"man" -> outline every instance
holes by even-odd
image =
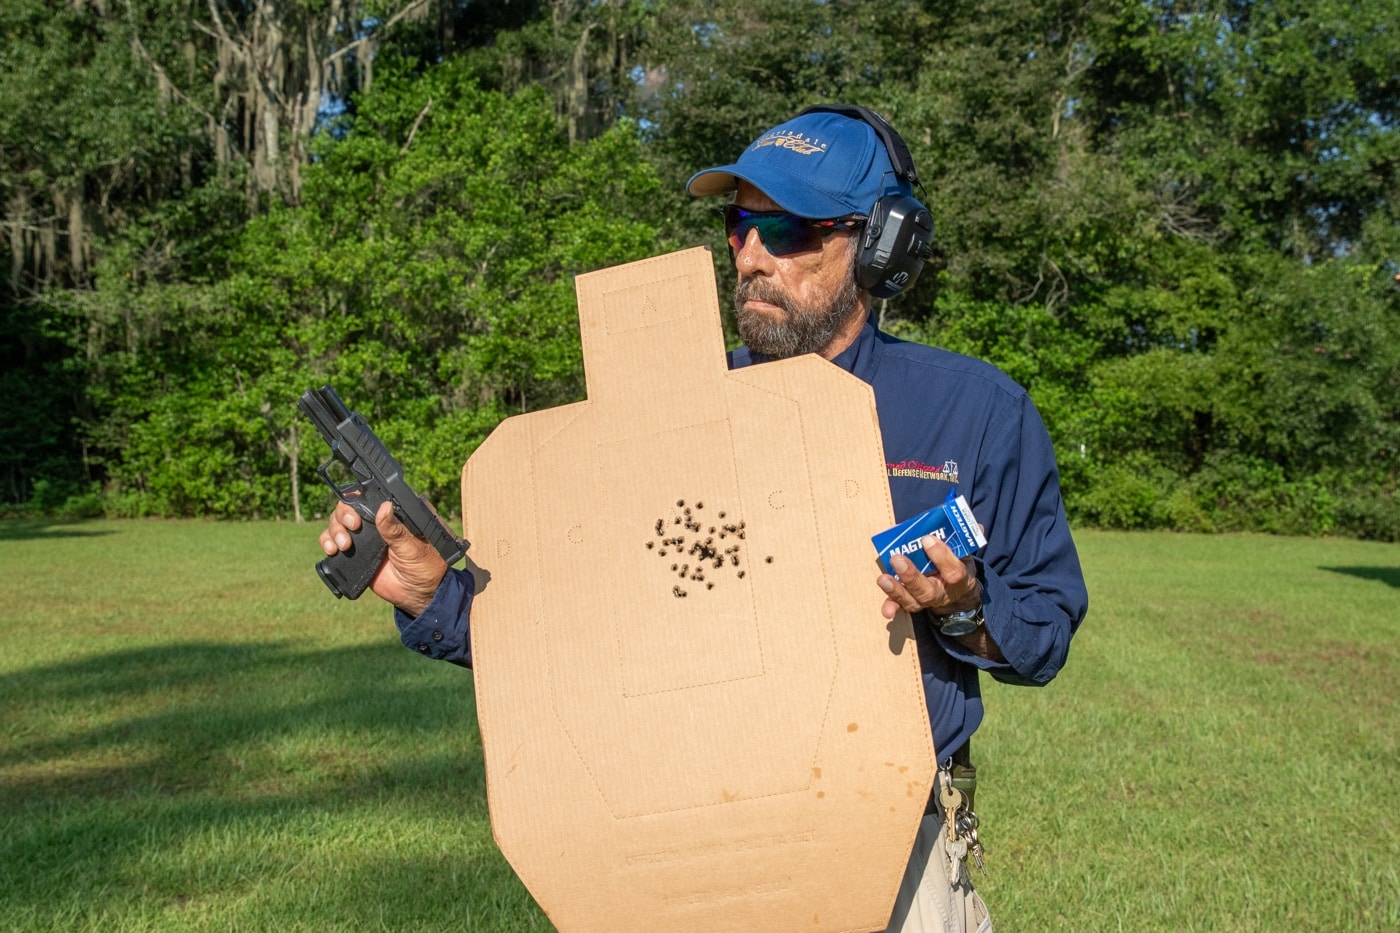
[[[946,765],[938,787],[949,786],[948,766],[963,754],[982,717],[978,670],[1011,683],[1045,684],[1060,670],[1088,599],[1063,509],[1053,451],[1042,421],[1023,389],[989,364],[942,350],[900,341],[879,332],[871,320],[872,290],[889,287],[880,259],[862,248],[864,233],[894,224],[882,206],[911,198],[907,152],[889,126],[872,114],[839,107],[806,112],[764,134],[732,165],[701,171],[687,185],[692,195],[734,194],[723,213],[738,278],[734,302],[744,347],[730,355],[731,368],[758,363],[813,352],[873,385],[897,521],[940,504],[955,485],[985,528],[989,543],[976,559],[960,560],[936,537],[922,542],[934,569],[923,576],[904,557],[893,557],[895,572],[875,578],[885,617],[912,612],[934,742]],[[474,584],[469,572],[448,570],[433,548],[410,535],[385,506],[377,517],[390,554],[372,589],[393,604],[404,643],[428,656],[469,666],[468,616]],[[971,880],[954,838],[936,798],[919,832],[889,930],[990,930],[990,922]],[[342,504],[320,536],[327,555],[349,546],[348,530],[360,527],[357,514]]]

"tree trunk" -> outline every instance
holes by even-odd
[[[289,461],[291,488],[294,512],[294,519],[297,524],[303,523],[304,519],[301,506],[299,480],[299,448],[298,421],[294,418],[289,427],[289,438],[286,446],[286,450]]]
[[[592,23],[583,26],[574,47],[569,66],[569,73],[566,81],[564,94],[566,102],[568,137],[572,144],[592,137],[590,114],[588,42],[592,31]]]
[[[12,294],[18,294],[24,277],[27,251],[26,247],[27,239],[24,228],[27,222],[28,208],[27,194],[22,188],[15,192],[6,208],[8,234],[11,250],[10,287]]]

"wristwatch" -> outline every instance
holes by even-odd
[[[952,613],[948,615],[935,617],[939,625],[939,631],[944,635],[951,637],[958,637],[966,635],[981,627],[984,623],[985,619],[981,605],[974,609]]]

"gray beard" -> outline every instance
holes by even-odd
[[[779,359],[819,352],[828,347],[859,306],[860,291],[851,275],[827,307],[802,306],[767,279],[755,278],[746,280],[741,277],[735,288],[734,296],[738,333],[750,350],[766,356]],[[776,305],[783,313],[780,319],[746,310],[743,303],[748,299],[756,299]]]

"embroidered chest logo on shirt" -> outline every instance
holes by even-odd
[[[890,477],[909,477],[914,478],[946,481],[954,484],[958,483],[958,465],[956,461],[946,460],[939,466],[928,464],[915,460],[902,460],[898,462],[887,462],[887,472]]]

